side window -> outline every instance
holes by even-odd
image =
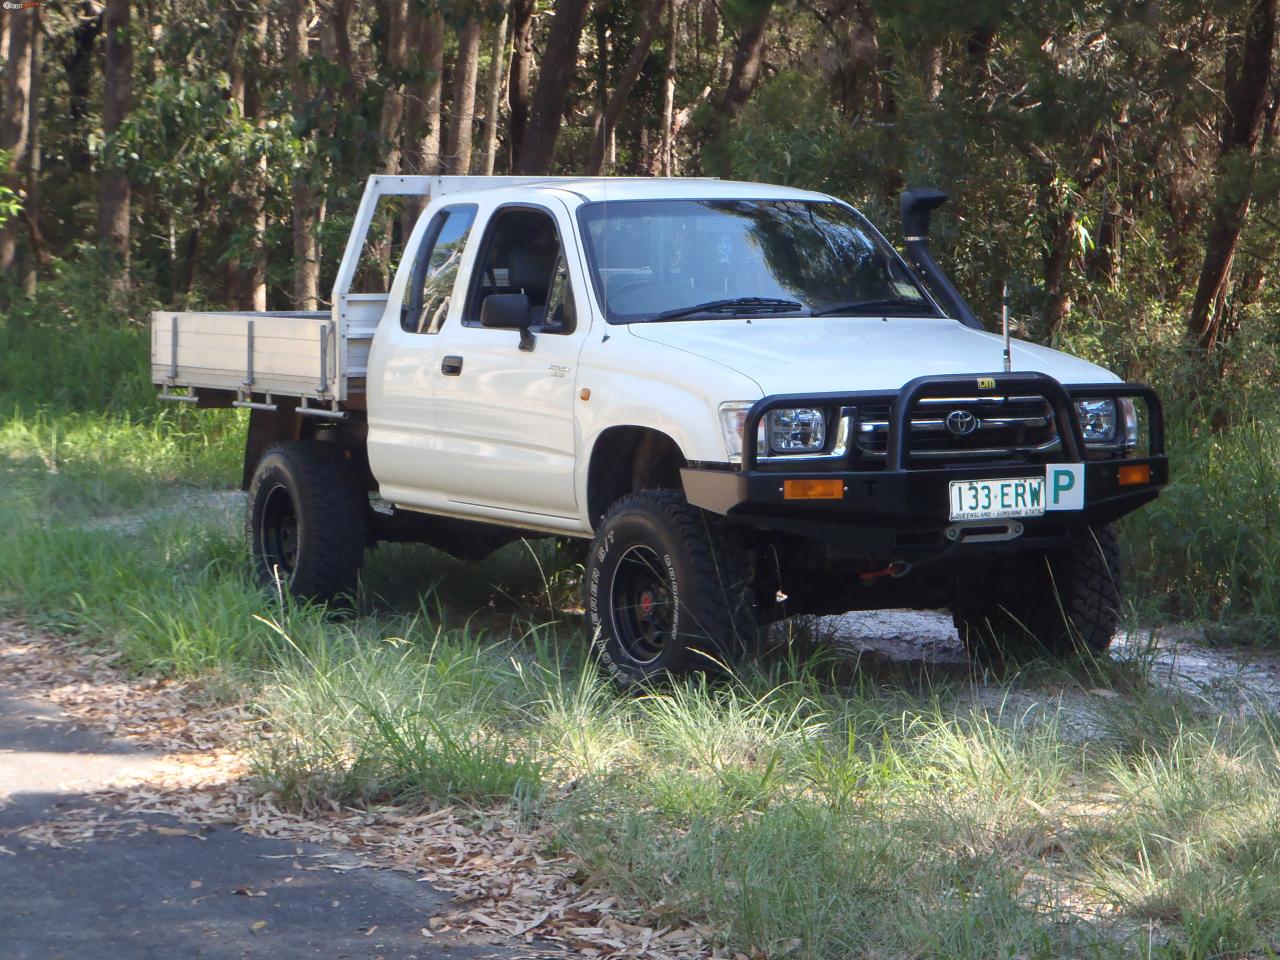
[[[402,327],[409,333],[437,334],[447,315],[461,259],[477,209],[475,205],[456,205],[439,210],[429,224],[416,258],[401,316]]]
[[[574,331],[576,324],[575,306],[567,263],[554,219],[544,210],[525,208],[509,208],[496,213],[485,236],[485,244],[476,262],[473,293],[464,321],[466,325],[479,326],[481,307],[489,295],[522,293],[528,298],[533,329],[546,334],[568,334]]]

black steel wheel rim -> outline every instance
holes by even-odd
[[[639,664],[650,664],[661,656],[673,634],[676,621],[675,593],[668,568],[656,551],[646,545],[634,544],[624,550],[615,567],[610,587],[610,606],[615,636],[625,654]]]
[[[296,567],[299,540],[297,510],[289,489],[283,484],[277,484],[269,490],[264,498],[259,523],[259,537],[263,560],[270,574],[287,581]]]

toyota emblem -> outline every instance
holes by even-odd
[[[945,426],[950,433],[956,436],[968,436],[976,431],[980,423],[979,419],[971,412],[967,410],[954,410],[948,414],[945,420]]]

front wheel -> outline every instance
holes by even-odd
[[[354,596],[365,546],[368,499],[350,462],[335,444],[306,440],[284,443],[270,449],[259,462],[249,489],[246,527],[255,579],[266,588],[281,588],[298,598],[325,601]]]
[[[605,668],[622,687],[652,680],[664,675],[679,675],[732,661],[754,646],[756,631],[750,588],[750,564],[746,551],[737,545],[722,521],[688,504],[680,494],[666,490],[646,490],[628,496],[617,502],[600,522],[592,548],[588,572],[588,607],[594,646]]]
[[[1038,648],[1058,657],[1101,654],[1109,648],[1118,626],[1121,591],[1121,563],[1118,539],[1112,526],[1088,530],[1069,547],[1031,558],[1019,557],[958,580],[952,609],[955,626],[972,655],[983,660],[1003,659],[1021,650]]]

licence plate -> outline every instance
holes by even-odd
[[[979,520],[1042,516],[1045,512],[1045,477],[1026,477],[1020,478],[964,481],[949,482],[950,520]]]

